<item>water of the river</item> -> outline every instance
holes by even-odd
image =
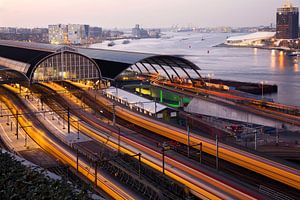
[[[249,82],[257,82],[266,81],[270,84],[274,84],[278,85],[278,94],[270,96],[276,101],[287,104],[300,106],[300,58],[293,58],[276,51],[248,48],[236,48],[212,47],[225,41],[228,34],[221,33],[213,34],[191,33],[166,33],[166,35],[159,39],[151,39],[133,40],[128,44],[122,44],[122,40],[115,41],[116,45],[112,47],[107,46],[108,42],[104,42],[100,44],[95,44],[90,47],[99,48],[121,50],[142,52],[182,55],[196,64],[202,69],[201,73],[204,77],[208,74],[213,74],[215,79],[216,78]]]

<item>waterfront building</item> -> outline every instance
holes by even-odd
[[[132,30],[132,36],[136,38],[148,38],[149,36],[149,35],[147,31],[148,30],[146,30],[142,28],[141,29],[138,23]]]
[[[159,29],[152,29],[148,30],[149,37],[154,38],[159,38],[161,33],[161,30]]]
[[[274,32],[255,32],[257,33],[252,33],[245,35],[229,37],[226,41],[225,44],[231,46],[246,46],[261,47],[265,46],[268,41],[275,37],[276,33]]]
[[[283,6],[283,7],[277,9],[277,15],[276,38],[279,39],[297,39],[299,36],[299,9],[296,7],[292,6],[292,4],[288,2],[286,2]]]

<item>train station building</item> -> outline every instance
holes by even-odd
[[[69,80],[104,80],[113,81],[121,74],[127,70],[135,70],[138,74],[149,73],[155,73],[172,81],[176,79],[181,79],[183,75],[191,81],[201,78],[199,71],[200,67],[180,56],[164,55],[118,51],[104,50],[100,49],[82,48],[60,45],[42,44],[38,43],[26,42],[8,41],[0,40],[0,83],[17,83],[21,81],[30,83],[41,82],[47,82]],[[194,74],[198,77],[192,77],[191,74]]]

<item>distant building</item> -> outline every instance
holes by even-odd
[[[159,29],[151,29],[147,31],[149,32],[148,33],[149,37],[154,38],[159,38],[161,33],[161,30]]]
[[[283,7],[277,9],[277,15],[276,38],[279,39],[297,39],[299,36],[299,10],[297,7],[293,7],[290,3],[285,3]]]
[[[33,28],[32,30],[31,28],[31,33],[36,34],[48,34],[48,29],[46,28]]]
[[[62,24],[59,24],[55,25],[50,25],[48,26],[49,32],[49,43],[54,44],[69,44],[78,45],[87,43],[89,32],[89,27],[88,25],[74,24],[70,24],[66,25]]]
[[[89,37],[94,39],[99,38],[103,37],[102,36],[102,28],[100,27],[90,27],[89,30]]]
[[[3,40],[11,40],[22,41],[33,42],[48,43],[48,29],[46,28],[32,28],[34,29],[22,28],[4,27],[0,27],[0,39]]]
[[[31,29],[27,28],[18,28],[16,32],[18,34],[30,34],[31,33]]]
[[[139,24],[137,24],[132,30],[132,36],[136,38],[148,38],[149,36],[148,32],[147,31],[147,30],[140,28]]]
[[[67,26],[68,32],[68,42],[69,44],[78,45],[87,43],[88,36],[89,32],[89,27],[88,25],[74,24],[70,24]]]
[[[67,25],[61,24],[57,24],[55,25],[50,25],[48,26],[49,34],[49,43],[52,44],[67,44],[68,42],[68,30]]]
[[[17,32],[17,28],[9,27],[0,27],[0,33],[11,34],[16,34]]]

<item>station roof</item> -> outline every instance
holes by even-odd
[[[109,88],[104,90],[105,92],[106,93],[117,98],[122,100],[136,107],[138,107],[147,111],[153,114],[154,114],[158,113],[169,107],[163,105],[159,103],[156,103],[150,100],[140,96],[126,91],[118,88],[117,90],[115,87],[111,87]],[[156,109],[155,107],[156,105]]]
[[[99,60],[104,60],[109,61],[122,63],[132,65],[146,58],[156,56],[158,56],[154,54],[140,53],[122,51],[110,50],[99,49],[91,48],[78,48],[78,52],[88,56],[91,58]]]
[[[109,79],[115,79],[125,70],[138,63],[143,63],[148,64],[157,71],[163,69],[169,79],[171,79],[170,70],[174,72],[179,76],[177,72],[177,68],[194,70],[201,79],[200,73],[196,71],[201,69],[196,65],[180,56],[170,55],[163,55],[144,53],[121,51],[98,49],[77,47],[61,45],[44,44],[31,42],[24,42],[14,41],[0,40],[0,57],[2,57],[30,65],[25,73],[26,75],[30,74],[36,64],[44,58],[54,53],[61,51],[73,51],[86,56],[94,60],[100,68],[102,76]],[[190,79],[188,72],[184,71]],[[144,68],[148,68],[145,65]]]
[[[9,40],[0,40],[0,45],[3,46],[7,46],[24,49],[28,49],[40,51],[51,52],[55,52],[59,49],[65,46],[63,45],[56,45],[40,43],[30,42],[13,41]]]

